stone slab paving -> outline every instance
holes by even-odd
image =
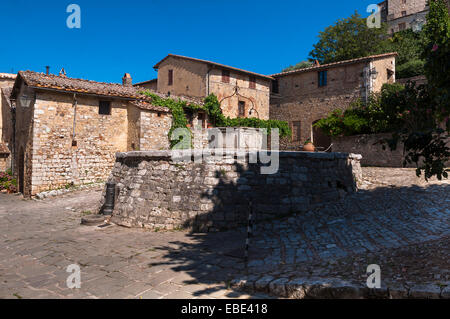
[[[434,289],[438,296],[446,296],[449,282],[448,251],[450,204],[450,183],[433,181],[428,184],[416,179],[412,170],[364,168],[365,179],[360,192],[334,204],[321,207],[306,214],[255,226],[255,237],[251,240],[250,267],[246,272],[243,262],[243,250],[246,234],[244,229],[214,234],[190,234],[186,232],[158,232],[114,226],[102,228],[80,225],[80,218],[97,208],[101,190],[81,191],[42,200],[24,200],[19,196],[0,194],[0,298],[266,298],[268,293],[281,297],[301,298],[307,296],[336,296],[336,292],[316,287],[337,287],[340,296],[360,297],[354,293],[366,281],[365,269],[368,263],[378,263],[382,269],[383,288],[390,284],[391,291],[398,291],[397,296],[408,296],[412,291],[425,294]],[[66,287],[67,268],[71,263],[81,266],[81,289],[70,290]],[[391,283],[400,284],[402,289],[394,290]],[[246,286],[248,292],[231,289]],[[245,281],[239,279],[248,274]]]
[[[20,196],[0,194],[0,298],[182,298],[267,298],[262,294],[249,294],[231,290],[228,283],[243,269],[243,260],[229,253],[243,248],[243,233],[233,232],[222,234],[192,235],[185,232],[156,232],[112,226],[103,228],[80,226],[80,218],[96,209],[101,194],[100,190],[85,190],[42,200],[24,200]],[[81,268],[81,289],[67,289],[66,280],[70,274],[65,271],[70,264],[78,264]]]

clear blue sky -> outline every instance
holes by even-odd
[[[210,60],[264,74],[271,74],[307,58],[319,32],[340,18],[348,17],[356,10],[365,17],[367,5],[380,1],[352,0],[339,1],[333,0],[311,1],[261,0],[68,0],[0,0],[0,73],[22,70],[45,71],[45,66],[50,64],[52,73],[58,73],[61,67],[65,68],[68,76],[108,82],[120,82],[125,71],[131,73],[134,83],[156,77],[153,65],[170,53]],[[81,29],[69,29],[66,25],[66,8],[71,2],[81,6]]]

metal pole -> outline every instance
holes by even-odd
[[[244,260],[245,264],[245,268],[248,272],[249,251],[250,239],[252,236],[252,226],[253,212],[253,208],[252,201],[249,201],[249,208],[248,221],[247,234],[245,250],[245,255]]]

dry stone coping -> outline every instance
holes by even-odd
[[[322,159],[327,159],[331,160],[338,159],[348,159],[361,160],[362,158],[361,154],[345,153],[338,153],[334,152],[330,153],[322,152],[306,152],[284,151],[267,151],[271,153],[278,153],[279,157],[288,158]],[[162,150],[154,150],[150,151],[140,151],[122,152],[116,153],[116,159],[147,158],[170,158],[173,156],[182,155],[184,151]],[[260,151],[239,151],[237,152],[228,150],[224,150],[219,153],[225,156],[233,156],[238,157],[239,155],[243,155],[247,156],[251,154],[255,155],[261,152],[265,152],[264,150]],[[213,153],[219,150],[209,149],[205,149],[203,150],[189,150],[184,154],[191,154],[192,156],[196,156]]]
[[[387,286],[383,285],[378,289],[372,289],[362,285],[335,278],[302,278],[300,277],[291,279],[285,278],[278,278],[267,276],[252,276],[234,279],[230,284],[231,288],[253,293],[267,293],[271,295],[283,298],[298,299],[404,299],[450,299],[450,287],[440,287],[431,284],[415,285],[408,287],[395,284]]]

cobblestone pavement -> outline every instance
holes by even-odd
[[[238,292],[228,288],[232,279],[244,275],[243,254],[245,229],[215,234],[190,234],[182,231],[168,232],[156,232],[112,226],[103,228],[80,226],[80,217],[96,207],[101,192],[97,190],[88,190],[38,201],[22,199],[18,196],[0,194],[0,298],[233,298],[268,297],[264,294]],[[298,276],[323,279],[338,278],[359,282],[366,282],[365,269],[370,262],[381,265],[383,280],[397,281],[407,285],[432,282],[442,288],[449,282],[448,257],[450,202],[450,183],[436,181],[426,184],[413,176],[413,170],[364,168],[365,181],[360,192],[332,205],[328,205],[306,214],[255,226],[255,237],[251,242],[249,273],[257,280],[266,277],[267,284],[291,279]],[[66,267],[71,264],[81,265],[81,289],[70,290],[66,286]]]
[[[383,285],[395,285],[408,288],[415,286],[426,286],[439,292],[450,284],[449,258],[450,254],[450,183],[446,181],[439,182],[435,180],[428,183],[415,177],[413,170],[400,169],[364,168],[364,182],[359,192],[337,203],[323,207],[309,213],[268,224],[256,226],[252,249],[254,257],[250,263],[252,268],[253,282],[269,280],[284,282],[295,280],[300,276],[305,279],[310,278],[324,282],[334,279],[340,279],[364,286],[367,278],[366,271],[368,265],[377,263],[381,267],[383,278]],[[266,291],[267,285],[260,291]]]

